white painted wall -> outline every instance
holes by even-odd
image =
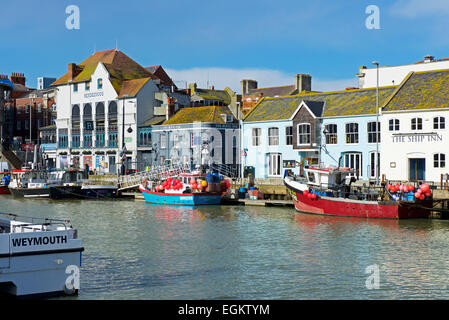
[[[381,160],[381,174],[386,174],[386,178],[390,180],[409,180],[409,159],[418,158],[424,158],[426,163],[425,176],[425,180],[429,181],[440,182],[440,175],[445,174],[449,172],[449,151],[448,147],[449,137],[449,110],[443,110],[428,111],[422,111],[424,110],[389,113],[383,112],[381,116],[381,143],[382,147]],[[433,157],[435,153],[442,153],[446,155],[446,168],[434,168],[434,159]],[[422,117],[423,130],[411,130],[411,118]],[[433,117],[445,117],[445,129],[433,129]],[[400,119],[400,131],[389,131],[389,119]],[[406,135],[402,138],[395,138],[394,134],[405,134],[418,133],[417,137],[410,137]],[[431,134],[433,138],[429,138],[429,134]]]
[[[150,79],[139,92],[137,96],[124,99],[117,99],[118,95],[109,79],[109,73],[102,63],[99,63],[91,78],[90,90],[86,92],[85,83],[78,83],[78,92],[73,92],[73,84],[58,86],[56,101],[58,108],[56,123],[58,129],[65,128],[69,128],[69,135],[68,140],[70,145],[72,140],[71,136],[72,106],[78,104],[80,108],[80,116],[82,122],[84,105],[88,103],[92,104],[92,118],[95,122],[96,103],[103,102],[105,106],[106,122],[105,144],[107,144],[107,122],[108,106],[111,101],[117,102],[118,122],[118,150],[121,150],[123,143],[122,139],[123,117],[123,108],[125,108],[124,135],[126,143],[127,150],[132,152],[133,162],[137,157],[137,149],[138,125],[152,117],[154,112],[154,106],[161,104],[155,100],[155,93],[159,90],[154,81]],[[102,89],[98,89],[98,78],[103,80]],[[95,130],[92,136],[93,143],[95,143]],[[81,145],[82,147],[83,132],[81,132]],[[92,148],[94,158],[96,149]],[[127,131],[131,126],[132,132]],[[59,167],[59,158],[56,162]],[[103,150],[107,148],[100,148]]]
[[[379,86],[384,86],[399,85],[406,76],[411,72],[427,71],[445,69],[449,69],[449,60],[447,61],[442,61],[426,62],[418,64],[403,65],[397,66],[391,66],[379,67]],[[364,77],[359,77],[359,88],[369,88],[376,87],[377,79],[377,72],[375,67],[366,69],[360,68],[359,70],[359,74],[364,74]]]

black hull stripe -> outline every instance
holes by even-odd
[[[52,254],[66,253],[77,252],[82,252],[84,251],[84,247],[80,248],[62,249],[53,250],[49,250],[35,251],[20,252],[4,254],[0,254],[0,258],[14,257],[21,256],[39,255]]]

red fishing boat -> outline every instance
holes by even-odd
[[[336,216],[343,216],[363,218],[379,218],[394,219],[417,218],[428,218],[430,214],[433,203],[431,192],[428,185],[424,185],[415,193],[411,190],[419,188],[412,186],[393,188],[386,184],[379,186],[354,186],[355,178],[349,178],[353,171],[347,168],[305,168],[305,177],[285,176],[284,183],[292,197],[296,210],[306,213]]]
[[[10,173],[8,172],[0,172],[0,194],[10,194],[10,191],[8,187],[10,180]]]

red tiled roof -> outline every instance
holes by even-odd
[[[145,79],[151,78],[152,79],[156,79],[158,78],[137,63],[122,52],[115,49],[111,49],[94,53],[94,54],[76,66],[80,69],[80,72],[76,75],[72,81],[70,81],[68,72],[63,76],[54,82],[52,85],[59,85],[66,84],[70,82],[75,83],[89,81],[97,66],[101,62],[109,72],[110,76],[110,80],[117,93],[121,93],[123,83],[128,80]]]
[[[165,71],[162,67],[161,65],[159,65],[155,66],[145,67],[145,69],[155,76],[160,79],[163,84],[169,86],[176,86],[172,80]]]

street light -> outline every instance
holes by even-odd
[[[376,157],[374,160],[375,167],[376,173],[376,185],[380,184],[379,183],[379,158],[380,160],[379,151],[379,135],[380,129],[379,122],[378,117],[379,119],[379,62],[375,61],[371,63],[376,66],[377,75],[376,88]]]

